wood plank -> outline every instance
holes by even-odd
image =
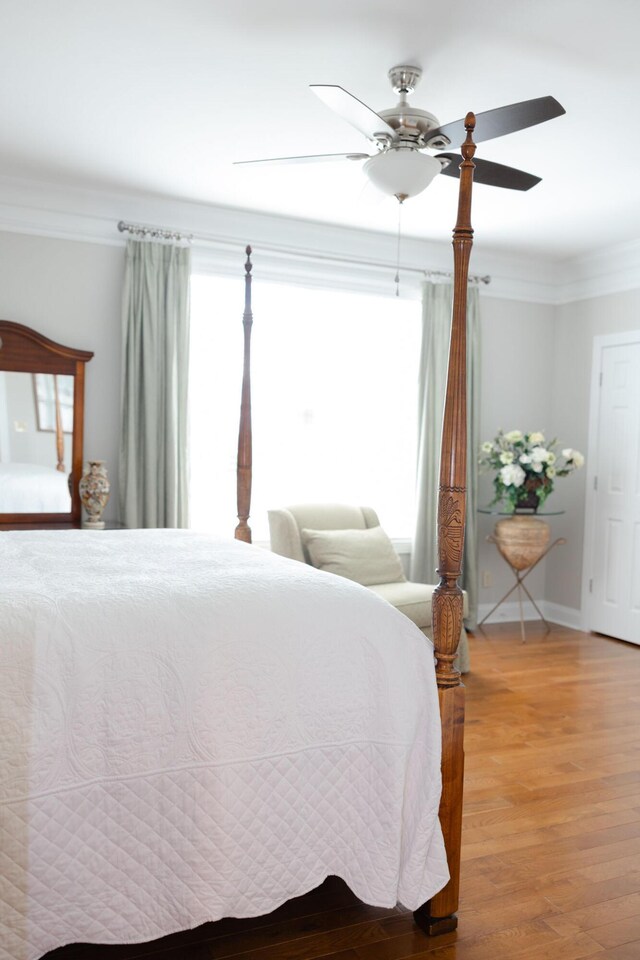
[[[636,915],[593,928],[590,932],[590,936],[604,947],[628,946],[628,950],[632,949],[629,945],[637,946],[640,941],[640,916]],[[640,957],[640,953],[634,953],[636,959]]]
[[[594,960],[637,960],[640,955],[640,940],[637,940],[623,944],[616,948],[609,948],[598,954],[594,955]]]
[[[549,919],[549,925],[563,936],[570,936],[580,932],[592,931],[596,928],[602,929],[605,924],[609,927],[613,924],[617,927],[620,921],[636,920],[640,926],[640,891],[629,895],[607,900],[568,912],[556,917]],[[602,945],[617,945],[604,942]],[[640,927],[636,936],[640,936]],[[619,939],[616,943],[625,942]],[[593,932],[592,936],[597,939]]]

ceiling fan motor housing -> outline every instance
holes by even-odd
[[[429,112],[415,108],[409,105],[407,98],[414,90],[422,75],[422,70],[418,66],[400,65],[394,67],[387,73],[394,91],[400,95],[399,103],[393,108],[378,111],[378,115],[384,119],[399,135],[402,140],[413,140],[420,146],[424,145],[424,135],[440,126],[439,120]]]
[[[379,116],[384,119],[387,123],[403,137],[418,139],[423,135],[440,126],[439,120],[429,112],[414,108],[402,100],[396,107],[381,111],[377,111]]]

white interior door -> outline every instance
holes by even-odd
[[[589,629],[621,639],[640,644],[640,338],[635,341],[601,346],[600,380],[596,430],[595,469],[593,500],[593,523],[590,619]]]

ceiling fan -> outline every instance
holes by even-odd
[[[304,163],[341,160],[364,161],[364,171],[373,184],[385,193],[395,196],[400,202],[423,191],[439,173],[459,178],[460,153],[444,152],[451,145],[458,147],[465,139],[464,119],[441,125],[433,114],[410,106],[407,98],[414,90],[422,74],[420,67],[401,65],[392,68],[388,74],[391,85],[400,98],[396,106],[377,113],[339,85],[311,85],[310,89],[328,106],[363,134],[375,149],[374,153],[342,153],[239,161],[236,165]],[[479,142],[499,137],[546,121],[566,113],[560,103],[550,95],[476,114],[474,141]],[[523,191],[535,186],[541,178],[511,167],[481,159],[475,159],[474,182]]]

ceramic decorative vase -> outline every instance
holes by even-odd
[[[547,523],[532,516],[522,515],[515,515],[509,518],[498,521],[495,526],[494,537],[499,550],[503,557],[515,570],[520,571],[527,569],[535,564],[540,558],[548,546],[550,535],[550,529]]]
[[[88,469],[82,477],[79,484],[80,498],[88,517],[83,524],[84,528],[97,530],[104,529],[105,523],[100,519],[109,499],[110,485],[104,460],[88,461]]]

